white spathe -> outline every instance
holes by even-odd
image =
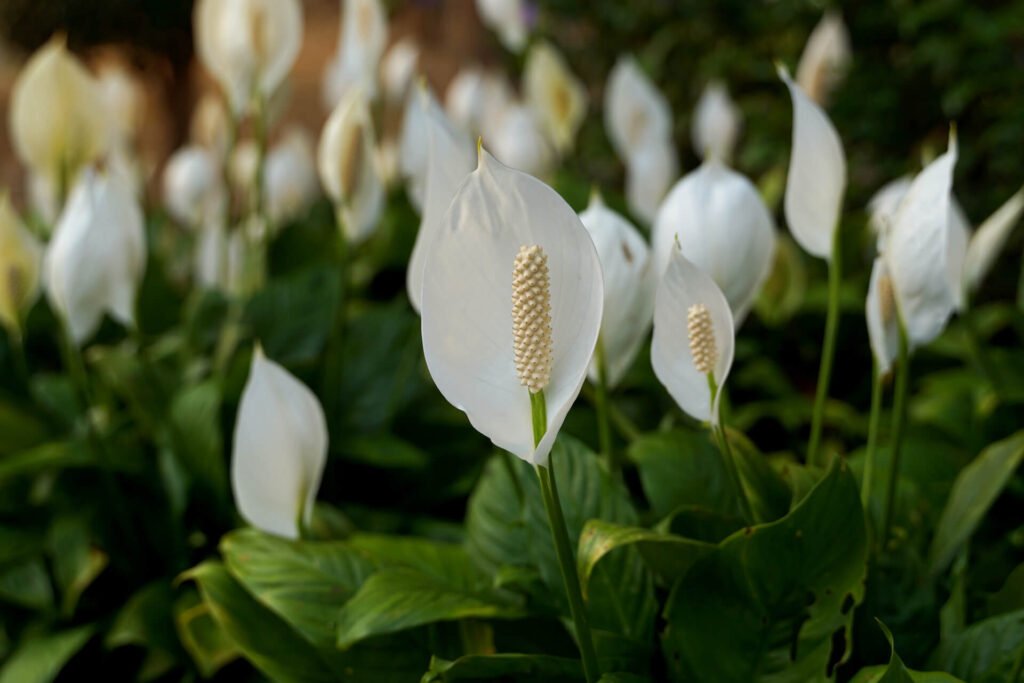
[[[527,0],[476,0],[477,11],[483,23],[497,33],[502,44],[508,49],[516,53],[520,53],[526,44],[529,33],[528,12]]]
[[[331,111],[352,87],[360,87],[369,99],[375,99],[378,91],[378,72],[387,41],[388,30],[386,13],[380,0],[342,0],[341,26],[338,46],[323,75],[322,90],[324,105]]]
[[[411,86],[418,69],[420,50],[419,46],[413,39],[406,37],[395,42],[385,53],[380,66],[380,75],[385,97],[391,102],[401,102]]]
[[[136,296],[146,266],[146,251],[143,212],[133,192],[118,175],[97,173],[89,168],[81,175],[64,208],[46,252],[44,264],[45,289],[52,308],[64,322],[73,342],[80,346],[97,330],[105,312],[124,325],[134,326]]]
[[[991,268],[1024,211],[1024,187],[1008,199],[1005,203],[980,225],[971,238],[966,251],[963,274],[965,291],[970,292],[976,290]]]
[[[632,55],[621,55],[609,75],[605,93],[604,110],[604,121],[608,135],[617,154],[621,160],[628,161],[637,149],[658,145],[672,146],[673,122],[672,112],[667,100],[651,80],[642,70]]]
[[[607,373],[606,380],[609,387],[616,386],[632,364],[650,328],[653,312],[655,279],[648,245],[635,226],[622,216],[606,206],[596,191],[591,197],[588,207],[579,216],[594,242],[602,268],[604,284],[604,303],[600,337],[604,352]],[[600,380],[596,357],[587,371],[592,382]]]
[[[509,104],[502,113],[487,138],[494,156],[504,164],[533,176],[543,178],[550,173],[555,162],[555,153],[530,109],[520,104]]]
[[[850,39],[845,25],[839,12],[827,11],[815,27],[809,37],[797,67],[796,81],[812,100],[823,106],[827,103],[833,89],[838,85],[846,70],[851,59]]]
[[[420,97],[417,87],[408,92],[402,118],[398,144],[398,170],[405,183],[408,198],[416,211],[422,213],[425,191],[427,168],[427,147],[424,143],[427,133],[425,101]]]
[[[28,231],[12,207],[6,192],[0,192],[0,275],[0,325],[16,336],[20,333],[22,317],[38,297],[43,248],[41,241]]]
[[[559,155],[563,156],[572,150],[576,136],[585,116],[587,107],[587,96],[585,86],[571,71],[563,56],[549,43],[542,42],[532,45],[527,55],[523,77],[523,92],[526,103],[534,113],[543,130]]]
[[[733,361],[735,343],[733,317],[724,295],[712,279],[700,268],[688,260],[677,247],[671,251],[668,267],[658,286],[656,293],[651,361],[656,376],[683,411],[696,419],[718,425],[720,398]],[[707,376],[696,369],[689,340],[688,314],[691,307],[703,305],[710,315],[716,353],[712,373],[719,390],[713,405]]]
[[[870,344],[879,375],[884,376],[889,373],[898,354],[899,342],[899,325],[891,280],[884,259],[877,256],[872,268],[865,307],[865,312]]]
[[[268,533],[294,539],[300,536],[300,524],[309,524],[326,461],[328,434],[323,410],[314,394],[280,365],[267,358],[258,345],[253,354],[249,375],[242,393],[235,425],[231,466],[232,489],[239,512],[248,523]]]
[[[201,62],[221,86],[236,117],[246,113],[255,95],[266,103],[284,81],[298,56],[303,36],[302,4],[297,0],[198,0],[193,11],[197,54]]]
[[[344,96],[324,126],[318,149],[318,168],[323,188],[334,203],[341,217],[341,228],[350,242],[358,243],[366,239],[377,226],[383,209],[384,199],[384,186],[376,165],[376,147],[368,102],[360,89],[354,88]]]
[[[664,273],[670,264],[672,253],[680,249],[683,256],[707,273],[726,296],[738,327],[748,313],[772,267],[776,243],[776,230],[771,215],[754,185],[745,177],[713,158],[677,182],[662,204],[654,225],[652,243],[656,273]]]
[[[421,307],[422,289],[426,266],[426,256],[430,243],[442,228],[445,215],[457,190],[474,169],[475,157],[471,140],[448,119],[430,92],[423,86],[418,95],[426,100],[425,104],[427,133],[426,142],[428,153],[428,172],[426,177],[425,202],[419,227],[407,272],[407,291],[412,306],[418,312]]]
[[[630,210],[648,224],[654,221],[660,206],[667,193],[679,176],[679,160],[675,149],[670,140],[663,142],[652,142],[635,149],[626,160],[625,192],[628,206]]]
[[[604,298],[600,263],[592,240],[573,209],[551,188],[531,176],[503,165],[481,149],[478,167],[456,193],[437,237],[430,244],[423,285],[422,328],[425,360],[436,385],[449,402],[466,413],[473,426],[498,446],[531,463],[545,465],[556,436],[585,379],[599,332]],[[532,434],[531,401],[528,389],[520,384],[513,357],[512,273],[515,256],[523,245],[539,245],[546,255],[549,269],[553,352],[551,380],[545,388],[547,430],[535,449]]]
[[[711,81],[705,87],[695,108],[692,129],[692,140],[694,149],[701,158],[716,158],[728,162],[731,158],[742,124],[742,114],[730,97],[725,84],[719,81]]]
[[[268,153],[265,163],[263,179],[267,215],[272,224],[278,226],[302,215],[320,195],[320,189],[312,140],[304,128],[294,127],[287,131]]]
[[[800,87],[794,83],[785,69],[779,66],[779,75],[790,91],[794,112],[792,147],[784,199],[785,216],[794,237],[804,250],[817,257],[830,260],[840,220],[840,213],[846,185],[846,159],[839,136],[824,111],[806,95]]]
[[[167,162],[163,174],[163,195],[165,206],[175,221],[191,229],[198,228],[214,218],[216,214],[225,212],[226,191],[220,166],[214,154],[204,147],[192,144],[178,149]]]

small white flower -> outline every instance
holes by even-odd
[[[655,220],[659,208],[666,194],[678,178],[679,172],[679,165],[677,153],[671,142],[661,143],[648,143],[634,150],[626,160],[625,192],[628,206],[633,213],[649,224]]]
[[[325,106],[332,111],[349,90],[355,87],[360,88],[369,100],[375,99],[378,91],[378,70],[387,40],[387,29],[386,14],[380,0],[342,0],[343,4],[339,44],[335,55],[324,72],[323,83],[323,97]]]
[[[718,81],[711,81],[705,86],[694,112],[692,131],[692,138],[695,151],[704,159],[716,158],[727,162],[731,158],[742,123],[742,114],[731,99],[725,85]]]
[[[176,151],[167,162],[163,175],[163,195],[166,208],[173,218],[182,225],[193,229],[203,225],[225,211],[226,191],[219,165],[214,155],[206,149],[197,145],[189,145]]]
[[[498,33],[499,39],[506,48],[516,53],[521,52],[526,43],[529,31],[526,0],[476,0],[477,11],[484,24]]]
[[[878,373],[882,376],[888,374],[898,354],[899,336],[898,321],[892,281],[883,258],[877,257],[874,262],[871,274],[865,309],[870,344],[876,362]]]
[[[386,52],[380,65],[381,79],[385,97],[389,100],[395,102],[402,101],[412,84],[417,72],[420,53],[419,47],[413,39],[403,38],[394,43]]]
[[[422,212],[424,199],[427,169],[427,149],[424,143],[427,132],[427,126],[425,104],[417,89],[413,88],[408,92],[404,109],[398,143],[398,166],[401,176],[405,180],[407,195],[412,205],[418,212]]]
[[[630,55],[621,55],[609,75],[605,93],[604,112],[605,128],[619,158],[626,162],[638,149],[658,145],[672,146],[673,132],[673,117],[668,101]]]
[[[1024,212],[1024,189],[1021,189],[1011,197],[985,221],[981,224],[972,237],[966,251],[963,275],[965,289],[969,292],[976,290],[991,268],[1013,229]]]
[[[39,240],[26,229],[12,207],[6,193],[0,192],[0,324],[15,336],[19,335],[24,314],[38,298],[43,247]]]
[[[326,461],[328,436],[323,410],[314,394],[280,365],[266,358],[258,345],[254,352],[248,378],[242,393],[235,426],[231,467],[232,487],[239,512],[246,521],[265,532],[292,539],[300,537],[300,524],[309,524]]]
[[[586,114],[587,98],[585,87],[571,71],[563,56],[550,44],[542,42],[532,46],[527,54],[523,77],[523,89],[525,101],[534,113],[538,121],[559,155],[565,155],[573,148],[576,136]]]
[[[510,104],[506,108],[490,133],[488,139],[494,156],[504,164],[516,169],[537,177],[546,177],[551,171],[555,161],[555,154],[547,138],[543,133],[530,109],[520,104]]]
[[[829,11],[825,13],[809,37],[797,67],[797,81],[805,93],[815,102],[822,106],[826,105],[831,93],[843,77],[851,59],[851,53],[849,36],[841,15],[836,12]]]
[[[320,189],[312,141],[303,128],[291,128],[269,152],[266,159],[263,178],[267,215],[272,224],[280,225],[301,215],[309,208],[319,195]]]

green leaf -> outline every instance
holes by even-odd
[[[850,683],[964,683],[951,675],[941,672],[919,672],[908,669],[896,651],[893,636],[887,627],[881,621],[876,620],[889,643],[891,651],[889,665],[872,667],[860,671]]]
[[[0,456],[0,483],[16,476],[32,475],[46,470],[93,466],[97,463],[94,455],[85,444],[77,441],[62,441],[48,443],[25,450]]]
[[[452,621],[469,618],[495,618],[504,619],[524,616],[522,609],[510,600],[493,591],[473,593],[452,585],[436,577],[405,568],[381,569],[368,579],[354,597],[345,604],[338,617],[337,646],[347,648],[367,637],[395,632],[439,621]]]
[[[580,538],[577,561],[580,578],[585,595],[591,574],[600,560],[615,549],[630,546],[635,547],[654,574],[663,582],[670,585],[683,576],[695,562],[715,549],[715,545],[670,534],[661,533],[640,527],[627,526],[591,519],[584,528]]]
[[[82,593],[107,566],[108,558],[106,553],[94,546],[89,527],[82,517],[68,517],[59,518],[51,527],[49,542],[50,552],[53,562],[55,579],[62,592],[61,612],[66,616],[71,616]]]
[[[580,663],[576,660],[542,655],[512,654],[497,654],[495,655],[473,655],[461,657],[454,661],[448,661],[434,657],[431,661],[429,671],[421,678],[421,683],[448,683],[456,681],[483,681],[497,679],[504,681],[529,681],[533,683],[559,683],[584,680]]]
[[[175,627],[173,615],[174,601],[174,591],[167,582],[159,580],[149,584],[134,594],[118,613],[104,640],[105,646],[111,649],[132,645],[145,648],[147,655],[139,675],[140,680],[150,680],[163,675],[177,664],[184,655]]]
[[[844,661],[848,653],[832,653],[833,634],[845,630],[845,642],[849,644],[853,608],[863,597],[867,550],[866,532],[856,482],[844,463],[837,459],[826,476],[794,510],[778,521],[741,530],[723,541],[718,549],[697,562],[671,592],[664,612],[668,625],[662,637],[673,680],[711,680],[722,683],[762,681],[801,681],[824,680],[829,661]]]
[[[175,455],[195,483],[199,484],[205,491],[217,497],[227,496],[227,478],[224,457],[224,440],[220,423],[221,393],[217,383],[211,380],[182,389],[174,398],[168,416],[168,424]]]
[[[71,630],[32,637],[21,643],[0,671],[0,683],[48,683],[54,680],[70,658],[80,650],[91,637],[95,629],[95,625],[86,625]]]
[[[7,400],[0,400],[0,434],[5,435],[0,445],[0,455],[23,450],[38,445],[46,439],[50,431],[44,423],[31,413],[19,406]]]
[[[932,576],[940,574],[948,565],[959,548],[973,533],[990,507],[1011,478],[1024,458],[1024,429],[1003,440],[990,445],[971,464],[964,468],[956,480],[937,527],[929,558],[929,571]]]
[[[970,683],[1002,683],[1011,680],[1010,676],[1024,647],[1024,609],[976,622],[950,641],[941,643],[932,660],[931,665],[949,672]]]
[[[225,665],[241,656],[241,650],[225,631],[214,617],[210,605],[200,599],[195,591],[186,592],[175,604],[174,609],[175,627],[181,643],[204,678],[209,678]]]
[[[5,568],[0,574],[0,599],[35,610],[42,611],[48,610],[53,606],[54,598],[52,586],[42,558],[36,557]]]

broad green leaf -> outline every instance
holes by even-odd
[[[0,526],[0,566],[20,560],[26,559],[39,552],[43,546],[40,531],[33,529],[27,529],[8,526]]]
[[[781,476],[774,470],[769,461],[744,434],[736,430],[727,428],[726,433],[733,453],[736,459],[739,475],[748,493],[755,519],[763,521],[774,521],[784,516],[799,499],[796,495],[800,490],[791,490]]]
[[[182,389],[173,399],[168,416],[168,425],[175,455],[195,483],[199,484],[204,490],[216,497],[227,496],[227,479],[224,455],[224,440],[220,424],[221,393],[218,384],[212,380]]]
[[[210,678],[222,667],[241,656],[240,649],[214,617],[210,605],[200,599],[195,591],[188,591],[176,602],[174,608],[174,620],[178,638],[203,677]]]
[[[96,630],[94,625],[86,625],[71,630],[32,637],[22,642],[0,670],[0,683],[48,683],[54,680],[65,665],[85,644]]]
[[[947,671],[970,683],[1001,683],[1009,681],[1024,645],[1024,609],[985,619],[972,625],[956,637],[941,644],[930,663],[937,668]]]
[[[147,654],[139,673],[140,680],[151,680],[163,675],[179,663],[184,654],[176,632],[173,615],[174,591],[168,582],[158,580],[140,590],[122,607],[104,639],[105,646],[111,649],[131,645],[145,648]]]
[[[969,465],[957,477],[948,501],[937,526],[929,560],[929,573],[935,577],[945,569],[963,542],[967,540],[979,525],[987,511],[1011,478],[1024,458],[1024,429],[1003,440],[990,445]]]
[[[6,567],[0,571],[0,600],[19,605],[31,609],[42,611],[47,610],[53,606],[54,600],[53,589],[45,566],[42,558],[37,557]]]
[[[25,450],[0,456],[0,483],[15,476],[32,475],[46,470],[93,466],[97,463],[94,455],[85,444],[77,441],[61,441],[48,443]]]
[[[493,655],[475,655],[465,656],[453,661],[448,661],[435,657],[431,659],[429,671],[422,677],[420,683],[448,683],[458,681],[484,681],[491,680],[508,681],[512,680],[536,683],[570,683],[574,681],[583,681],[582,667],[577,660],[541,655],[515,654],[497,654]]]
[[[380,534],[355,534],[348,539],[348,544],[379,568],[407,568],[443,581],[449,585],[472,591],[490,585],[490,579],[471,563],[464,547],[458,544],[411,536],[395,536]]]
[[[698,560],[715,549],[715,545],[670,534],[661,533],[640,527],[627,526],[591,519],[584,528],[580,538],[577,561],[579,575],[583,589],[586,595],[591,574],[601,559],[614,550],[628,546],[635,547],[651,570],[661,581],[669,585],[683,577],[688,569]]]
[[[863,597],[867,550],[866,534],[856,482],[844,463],[836,459],[827,475],[793,511],[778,521],[741,530],[724,540],[718,549],[697,562],[671,592],[664,612],[668,624],[662,639],[673,680],[711,680],[722,683],[751,683],[755,681],[824,681],[829,661],[844,661],[849,652],[832,653],[833,635],[843,629],[848,643],[854,607]]]
[[[893,637],[890,631],[882,622],[877,622],[889,643],[891,651],[890,660],[888,665],[872,667],[861,670],[854,678],[851,683],[964,683],[951,675],[941,672],[923,672],[913,671],[907,668],[897,653]]]
[[[108,558],[106,553],[94,545],[90,529],[83,518],[66,516],[59,519],[51,527],[49,540],[50,554],[53,560],[54,576],[62,592],[61,611],[66,616],[71,616],[82,593],[107,566]]]

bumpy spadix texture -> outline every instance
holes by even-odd
[[[437,234],[428,246],[422,292],[422,327],[425,361],[438,388],[448,401],[466,413],[473,426],[500,447],[533,464],[546,464],[553,442],[584,381],[599,332],[604,297],[601,267],[595,247],[575,212],[554,190],[535,178],[505,166],[481,150],[478,167],[459,188]],[[530,396],[517,373],[513,307],[513,265],[522,245],[537,245],[546,256],[550,290],[550,376],[544,387],[548,431],[534,447]]]
[[[698,372],[705,375],[713,372],[717,354],[713,328],[710,314],[705,304],[695,304],[689,307],[687,314],[687,329],[690,349],[694,365]]]
[[[552,347],[550,279],[546,255],[539,245],[524,246],[520,248],[514,260],[513,269],[512,310],[514,355],[517,374],[522,385],[528,388],[531,393],[539,393],[548,384],[551,375]]]

